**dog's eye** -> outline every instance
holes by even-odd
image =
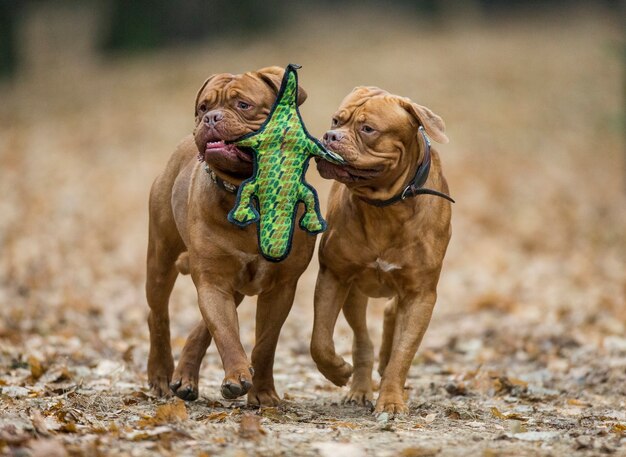
[[[336,127],[338,124],[339,123],[337,118],[332,118],[331,125],[331,127]]]
[[[363,125],[360,130],[366,133],[370,133],[374,132],[374,130],[371,126],[367,125]]]
[[[207,108],[207,104],[206,103],[202,103],[199,107],[199,109],[198,107],[199,112],[203,113],[206,112]]]
[[[239,101],[237,104],[237,106],[239,109],[246,110],[250,109],[253,106],[243,101]]]

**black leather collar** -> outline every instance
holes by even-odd
[[[207,173],[212,181],[221,189],[233,194],[235,194],[238,192],[239,186],[236,185],[222,179],[205,163],[204,168]]]
[[[426,135],[423,126],[418,127],[418,133],[424,141],[424,157],[413,178],[405,188],[398,194],[386,200],[379,200],[360,197],[362,200],[371,205],[379,207],[385,207],[415,196],[425,194],[437,196],[446,199],[453,203],[455,202],[451,197],[441,192],[435,190],[421,187],[427,182],[429,174],[431,162],[431,148],[430,141]]]

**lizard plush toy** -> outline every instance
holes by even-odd
[[[256,222],[260,252],[268,260],[277,262],[285,259],[290,251],[299,203],[303,203],[306,211],[299,222],[300,228],[312,234],[320,233],[326,229],[326,223],[320,214],[318,198],[315,189],[304,180],[310,157],[317,156],[335,163],[345,163],[339,155],[325,149],[320,142],[309,134],[304,125],[297,106],[298,79],[296,70],[301,67],[290,63],[286,68],[277,97],[267,119],[259,130],[250,133],[231,142],[238,146],[250,147],[253,151],[254,171],[252,177],[244,181],[238,191],[235,205],[228,215],[229,221],[242,227]]]

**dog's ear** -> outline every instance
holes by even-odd
[[[284,75],[284,69],[275,65],[270,67],[262,68],[256,72],[256,75],[264,82],[277,94],[280,88],[281,83]],[[297,104],[302,105],[307,98],[307,94],[305,90],[299,85],[298,87]]]
[[[400,104],[411,114],[415,117],[419,124],[423,126],[427,133],[431,138],[439,143],[445,144],[449,142],[448,138],[445,134],[445,124],[442,118],[427,108],[414,102],[407,98],[400,99]]]
[[[218,75],[215,74],[210,76],[204,81],[204,82],[198,91],[196,97],[194,107],[194,117],[198,117],[198,104],[200,100],[200,97],[203,91],[209,82],[216,76]]]

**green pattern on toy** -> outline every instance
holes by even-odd
[[[306,130],[297,107],[298,80],[296,70],[300,67],[290,63],[286,69],[277,98],[267,119],[260,129],[233,141],[234,145],[253,148],[254,154],[254,172],[252,177],[242,183],[239,189],[235,206],[229,213],[228,220],[240,226],[245,226],[257,221],[258,239],[261,253],[267,260],[280,261],[286,258],[290,250],[297,211],[300,201],[305,205],[305,212],[299,223],[302,229],[312,234],[320,233],[326,229],[326,223],[320,214],[318,197],[315,190],[304,180],[310,157],[317,156],[335,163],[345,163],[340,156],[324,148],[317,139],[313,138]]]

